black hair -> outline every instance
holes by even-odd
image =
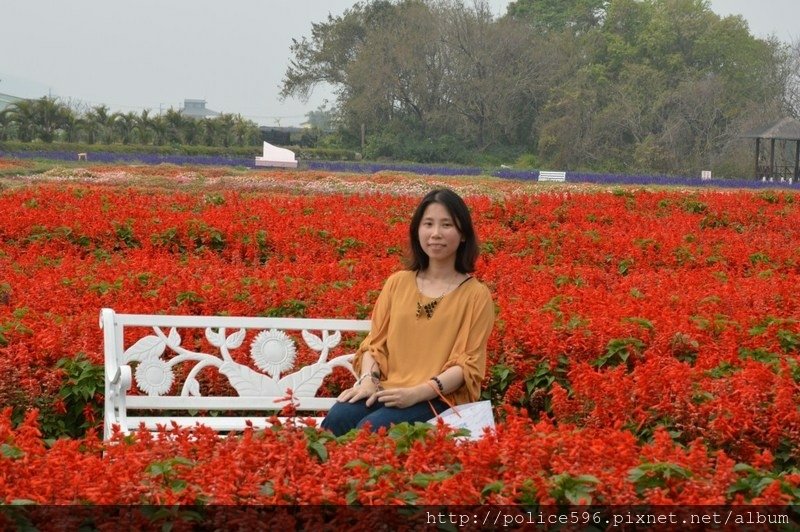
[[[415,271],[425,270],[429,263],[429,258],[422,248],[419,238],[419,229],[425,209],[434,202],[444,206],[452,218],[463,239],[456,252],[455,269],[461,273],[470,273],[475,271],[475,266],[479,253],[478,243],[469,210],[462,198],[452,190],[445,188],[439,188],[431,191],[425,195],[413,214],[409,228],[410,246],[410,256],[407,261],[408,269]]]

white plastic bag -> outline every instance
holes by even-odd
[[[470,433],[469,440],[478,440],[483,436],[484,428],[488,427],[493,429],[495,425],[491,403],[489,400],[475,402],[458,405],[439,414],[427,422],[435,425],[438,419],[442,419],[447,425],[455,429],[467,429]]]

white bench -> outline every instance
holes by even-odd
[[[566,172],[562,171],[540,171],[538,177],[537,181],[541,182],[545,181],[550,182],[565,182]]]
[[[219,432],[240,431],[250,424],[259,429],[269,426],[268,417],[276,415],[286,404],[287,389],[291,389],[298,412],[326,412],[336,402],[334,397],[316,397],[322,382],[338,366],[354,375],[351,363],[356,343],[370,328],[370,320],[321,319],[262,317],[191,316],[118,314],[107,308],[101,310],[100,321],[104,344],[105,388],[104,439],[109,439],[116,424],[124,434],[136,430],[143,424],[147,430],[158,430],[159,426],[170,428],[174,422],[181,426],[206,425]],[[231,395],[205,395],[198,378],[204,371],[214,369],[218,372],[220,380],[230,385]],[[313,356],[319,353],[317,360],[287,375],[300,348]],[[344,337],[351,352],[330,358],[331,351],[342,343]],[[134,386],[138,393],[129,393]],[[302,339],[299,349],[297,339]]]

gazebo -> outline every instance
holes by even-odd
[[[755,150],[755,179],[760,178],[764,180],[772,180],[777,178],[795,181],[800,177],[800,121],[787,117],[762,128],[756,129],[743,134],[743,137],[756,139]],[[794,160],[794,165],[782,164],[776,165],[775,151],[776,141],[795,141]],[[769,155],[769,162],[760,164],[761,146],[761,139],[770,140]],[[782,160],[786,162],[786,153],[784,149]]]

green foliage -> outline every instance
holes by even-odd
[[[692,364],[696,361],[699,350],[699,342],[687,334],[680,332],[676,332],[671,339],[670,344],[671,352],[678,360]]]
[[[115,235],[124,247],[135,248],[140,246],[140,242],[136,237],[133,230],[133,224],[132,220],[129,220],[124,224],[115,223]]]
[[[394,134],[384,132],[369,136],[364,155],[369,159],[387,159],[410,161],[422,163],[445,163],[468,164],[472,163],[473,159],[467,149],[464,142],[450,135],[445,135],[421,139],[412,137],[408,134]]]
[[[430,424],[418,422],[412,423],[404,422],[392,426],[388,432],[389,437],[395,441],[396,449],[397,453],[404,453],[408,451],[415,442],[424,440],[428,433],[433,428]]]
[[[194,250],[198,252],[208,249],[215,252],[219,252],[223,251],[226,245],[225,237],[221,231],[215,227],[209,226],[204,222],[200,220],[192,220],[188,230],[188,238],[193,241]]]
[[[197,303],[201,303],[205,300],[200,295],[193,291],[182,291],[177,294],[175,301],[177,305],[181,305],[185,303],[193,304]]]
[[[727,492],[730,497],[736,494],[742,494],[747,502],[761,495],[764,489],[776,482],[780,484],[781,491],[794,499],[800,497],[800,489],[785,479],[782,475],[775,473],[761,471],[748,464],[741,463],[734,465],[734,471],[742,476],[728,488]]]
[[[535,169],[540,167],[540,162],[538,156],[535,154],[529,153],[525,153],[520,155],[515,162],[514,166],[518,168],[525,169]]]
[[[552,488],[550,492],[551,496],[555,499],[557,504],[584,505],[590,505],[593,500],[592,494],[595,490],[599,480],[595,477],[591,475],[582,475],[574,476],[568,473],[562,473],[551,477]]]
[[[598,25],[607,0],[517,0],[509,3],[507,10],[508,16],[529,24],[538,31],[548,31],[557,32],[569,29],[575,33],[584,32]]]
[[[612,366],[629,363],[631,355],[640,356],[645,346],[643,341],[634,337],[613,339],[608,342],[605,353],[593,361],[592,365],[599,367]]]
[[[691,471],[681,466],[670,463],[644,463],[637,467],[630,470],[628,476],[628,480],[636,486],[637,493],[643,494],[648,490],[656,488],[666,488],[671,481],[682,481],[692,477]]]
[[[551,398],[550,394],[553,384],[558,383],[567,390],[572,390],[567,378],[567,369],[569,362],[566,356],[561,355],[556,365],[552,368],[549,361],[543,360],[538,364],[534,372],[526,377],[524,381],[525,389],[525,405],[530,416],[534,419],[543,413],[552,414]]]
[[[185,251],[185,247],[180,238],[177,228],[173,227],[165,228],[161,233],[154,232],[150,235],[151,241],[153,245],[168,248],[174,251],[182,252]]]
[[[706,372],[707,375],[713,378],[725,378],[741,370],[741,368],[733,365],[726,361],[721,363],[716,367],[711,369]]]
[[[25,452],[15,446],[4,443],[0,445],[0,454],[4,457],[12,460],[21,458],[25,456]]]
[[[310,454],[318,459],[322,464],[328,460],[328,453],[326,445],[328,442],[335,441],[336,437],[329,432],[325,431],[321,431],[313,427],[305,427],[303,431],[305,435],[308,449]]]
[[[504,364],[495,364],[490,369],[490,377],[488,385],[482,392],[482,398],[490,400],[494,404],[500,404],[505,393],[514,378],[513,370],[508,366]]]
[[[167,145],[162,145],[131,143],[126,144],[116,143],[104,144],[100,146],[81,142],[65,142],[55,141],[48,143],[37,141],[26,142],[15,140],[0,141],[0,151],[12,153],[21,152],[61,152],[90,153],[94,151],[100,151],[108,153],[130,154],[173,155],[231,157],[253,157],[260,154],[258,146],[210,146],[175,143]],[[289,146],[300,160],[356,160],[355,151],[342,148],[317,148],[298,146]]]
[[[304,317],[306,312],[307,304],[306,302],[299,300],[293,299],[282,302],[280,305],[268,309],[258,315],[266,317]]]
[[[181,470],[192,468],[195,464],[191,459],[178,456],[176,457],[154,462],[148,465],[145,469],[145,473],[151,478],[151,482],[158,483],[170,488],[174,493],[179,493],[185,490],[188,486],[187,481],[178,477]]]
[[[13,335],[29,335],[34,332],[28,327],[22,321],[29,311],[27,307],[19,307],[13,311],[10,318],[6,318],[5,322],[0,322],[0,347],[6,347],[9,343]],[[10,287],[8,292],[4,291],[0,286],[0,297],[4,294],[10,294]]]
[[[48,437],[55,438],[65,436],[76,438],[82,437],[87,429],[95,427],[102,420],[103,412],[102,396],[104,391],[104,367],[91,362],[83,353],[79,353],[73,358],[64,358],[59,360],[56,365],[64,374],[61,386],[57,394],[57,398],[63,405],[64,413],[51,419],[42,419],[42,431]]]

